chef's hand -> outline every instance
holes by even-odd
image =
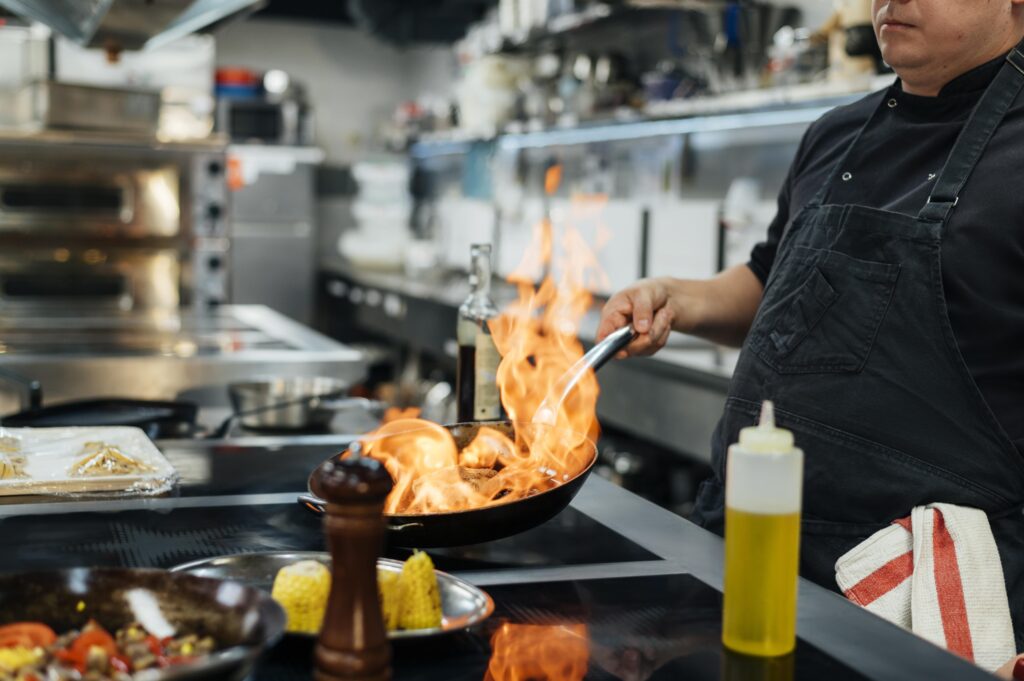
[[[667,278],[644,279],[613,295],[603,308],[597,334],[597,341],[601,340],[616,330],[631,323],[638,335],[617,357],[652,355],[664,346],[678,316],[672,299],[676,282]]]
[[[619,356],[652,355],[664,346],[671,330],[694,335],[718,344],[737,347],[742,345],[756,314],[763,292],[762,283],[747,265],[736,265],[707,280],[686,280],[667,277],[642,280],[614,295],[604,307],[597,333],[597,341],[631,322],[639,335]]]

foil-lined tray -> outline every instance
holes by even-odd
[[[62,427],[58,428],[0,428],[0,496],[77,495],[100,493],[156,494],[169,490],[178,478],[174,468],[141,429],[130,427]]]

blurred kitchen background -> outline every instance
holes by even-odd
[[[602,196],[606,243],[598,256],[607,278],[593,286],[597,300],[643,276],[707,277],[746,258],[773,216],[775,199],[805,128],[822,113],[892,81],[874,50],[869,0],[780,0],[776,2],[688,0],[0,0],[0,373],[7,374],[0,413],[31,411],[32,406],[115,398],[198,404],[202,417],[183,433],[199,438],[232,411],[225,386],[269,375],[333,379],[366,407],[314,427],[362,433],[386,407],[417,407],[437,421],[453,420],[456,310],[466,296],[470,243],[492,243],[498,280],[514,270],[541,219],[559,227],[576,196]],[[615,363],[600,372],[601,474],[683,514],[708,468],[710,435],[723,403],[736,353],[681,336],[656,358]],[[498,282],[493,295],[500,306],[513,292]],[[583,340],[592,341],[596,313],[583,327]],[[266,436],[239,423],[233,433]]]

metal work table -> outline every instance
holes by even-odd
[[[719,538],[593,475],[569,508],[544,525],[511,538],[468,547],[430,550],[438,568],[454,573],[486,589],[496,601],[496,613],[481,629],[423,643],[394,646],[395,679],[480,680],[490,657],[490,635],[503,622],[548,626],[570,623],[586,625],[590,652],[588,679],[807,679],[901,681],[911,678],[977,680],[991,676],[813,584],[801,581],[799,595],[799,645],[786,674],[743,663],[746,674],[727,673],[731,657],[719,645],[722,543]],[[240,441],[167,441],[158,443],[183,477],[176,493],[162,498],[18,503],[0,506],[0,532],[19,541],[0,557],[0,571],[90,566],[164,567],[223,554],[258,551],[324,550],[320,520],[294,501],[311,470],[330,454],[344,448],[349,439],[337,436],[297,445],[290,439],[263,439],[260,447]],[[311,652],[310,642],[286,638],[262,660],[255,679],[309,679]],[[405,558],[407,550],[387,549],[388,556]]]
[[[212,386],[222,395],[225,384],[259,375],[327,375],[355,382],[364,377],[365,363],[362,354],[324,336],[262,305],[245,305],[169,314],[111,314],[101,317],[68,311],[26,312],[6,311],[0,319],[0,365],[42,382],[46,400],[66,400],[109,396],[171,400],[186,390]]]
[[[681,334],[673,334],[667,347],[655,356],[613,363],[601,370],[598,414],[602,422],[698,460],[710,461],[710,442],[713,428],[722,412],[737,353]],[[441,276],[428,281],[414,280],[400,273],[373,272],[353,268],[340,258],[329,258],[321,263],[321,296],[342,310],[341,319],[455,363],[456,349],[454,334],[457,309],[469,292],[465,275]],[[515,289],[503,281],[495,280],[491,293],[499,307],[515,298]],[[580,334],[585,342],[593,340],[598,320],[597,308],[582,321]]]

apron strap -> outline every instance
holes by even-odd
[[[1024,41],[1007,55],[1006,62],[982,97],[960,134],[934,186],[928,202],[919,213],[919,219],[938,222],[944,222],[958,202],[960,193],[983,154],[996,130],[1024,87]]]

